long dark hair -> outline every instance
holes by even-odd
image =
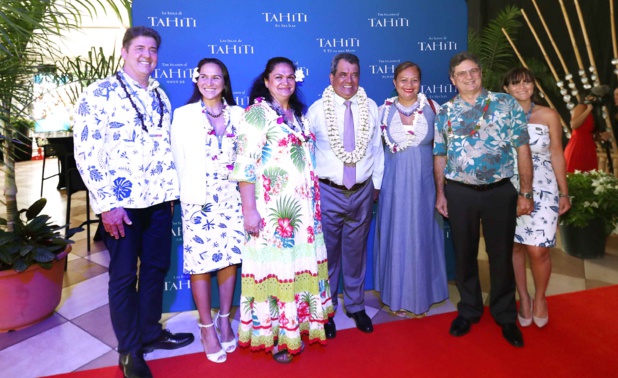
[[[269,59],[263,72],[255,79],[250,91],[250,99],[249,97],[250,104],[253,103],[256,98],[263,97],[267,102],[272,102],[273,98],[265,84],[265,80],[267,80],[270,74],[278,64],[285,64],[291,67],[294,72],[296,71],[296,67],[290,59],[283,57],[276,57]],[[291,109],[293,109],[295,115],[301,117],[306,110],[306,106],[302,100],[302,96],[297,85],[289,100],[289,105]]]
[[[221,94],[222,98],[224,98],[229,105],[236,105],[233,95],[230,76],[227,68],[224,63],[219,60],[215,58],[204,58],[199,61],[197,65],[198,73],[202,66],[210,63],[218,65],[221,70],[223,76],[224,84],[223,90]],[[187,102],[187,104],[198,102],[202,99],[202,95],[198,87],[197,83],[194,83],[193,88],[193,92],[191,96]]]
[[[515,85],[523,81],[527,81],[533,83],[534,87],[533,93],[531,97],[531,101],[538,105],[541,101],[538,93],[538,89],[536,85],[536,79],[533,73],[528,69],[524,67],[517,67],[508,71],[505,75],[502,82],[503,89],[511,84]]]

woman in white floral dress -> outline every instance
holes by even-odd
[[[309,342],[325,343],[324,324],[333,313],[328,277],[326,250],[320,220],[318,177],[314,174],[314,136],[309,131],[307,121],[302,115],[304,108],[296,92],[296,68],[288,58],[271,58],[264,71],[253,84],[250,100],[255,103],[246,109],[239,130],[237,158],[232,178],[239,181],[244,216],[245,230],[249,233],[243,253],[243,262],[239,336],[240,345],[272,352],[276,362],[289,363],[293,355],[302,352],[301,334],[307,334]]]
[[[533,185],[534,209],[530,215],[521,215],[517,219],[513,257],[513,263],[517,288],[520,299],[518,318],[521,327],[530,326],[533,321],[540,328],[548,323],[548,309],[545,295],[551,272],[550,247],[555,246],[558,217],[571,208],[566,179],[566,166],[562,146],[562,130],[558,114],[555,110],[532,102],[535,95],[535,78],[527,68],[515,68],[507,73],[503,81],[503,89],[517,100],[527,114],[528,127],[534,172]],[[526,272],[526,256],[528,257],[535,284],[534,299],[528,294]],[[517,175],[511,179],[518,190],[519,179]]]
[[[245,238],[238,182],[228,180],[234,164],[237,139],[237,129],[244,110],[240,107],[235,106],[228,71],[224,64],[217,59],[207,58],[200,61],[193,74],[194,92],[186,105],[175,110],[172,126],[172,150],[179,178],[183,229],[183,258],[184,272],[191,275],[191,288],[200,319],[199,324],[203,344],[208,359],[218,363],[226,361],[226,354],[234,351],[237,344],[229,319],[236,277],[237,266],[241,261],[241,252]],[[211,274],[216,273],[219,289],[220,309],[213,322],[211,313]]]

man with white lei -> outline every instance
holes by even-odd
[[[333,304],[336,309],[338,300],[339,276],[343,272],[343,290],[346,315],[354,319],[358,329],[368,333],[373,331],[372,323],[364,308],[364,286],[366,262],[366,246],[372,215],[373,202],[377,198],[382,182],[384,154],[379,127],[378,108],[375,102],[368,98],[363,88],[359,87],[360,67],[358,56],[347,53],[335,55],[331,63],[330,86],[325,89],[322,98],[311,106],[307,114],[316,137],[316,171],[319,177],[322,209],[322,221],[328,255],[329,278],[333,295]],[[337,329],[331,317],[325,328],[327,338],[335,338]]]

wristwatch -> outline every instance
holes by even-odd
[[[519,192],[518,194],[526,199],[533,199],[533,192]]]

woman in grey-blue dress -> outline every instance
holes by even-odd
[[[396,68],[394,82],[398,96],[386,100],[380,111],[382,134],[386,146],[383,183],[379,199],[374,250],[374,271],[375,287],[381,294],[382,301],[398,316],[405,317],[408,311],[418,316],[426,313],[431,305],[445,300],[448,296],[444,249],[444,236],[441,217],[435,210],[435,186],[433,172],[433,121],[438,104],[419,93],[421,76],[420,68],[412,62],[403,62]]]

